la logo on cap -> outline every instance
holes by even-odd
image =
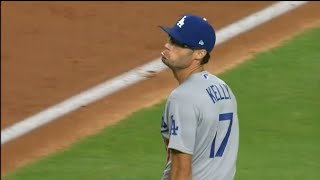
[[[199,45],[204,45],[204,44],[203,40],[200,40],[199,43]]]
[[[178,21],[177,26],[179,26],[181,28],[184,24],[184,22],[187,16],[184,16],[183,18]]]

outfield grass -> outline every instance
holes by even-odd
[[[221,76],[232,88],[237,97],[239,109],[240,129],[240,145],[237,176],[236,180],[298,180],[302,179],[309,180],[315,180],[320,179],[320,94],[320,38],[320,28],[302,34],[292,41],[284,43],[284,46],[259,55],[236,69]],[[129,180],[143,180],[160,179],[166,160],[166,155],[160,133],[160,121],[164,103],[155,106],[136,113],[127,119],[112,127],[107,128],[100,134],[89,138],[75,145],[70,149],[45,159],[35,164],[26,167],[6,176],[3,180],[76,180],[80,179],[97,180]]]

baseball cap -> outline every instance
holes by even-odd
[[[210,53],[214,47],[216,39],[215,31],[214,29],[205,18],[204,18],[190,14],[183,16],[172,28],[168,27],[161,26],[159,27],[163,30],[170,36],[176,40],[194,49],[205,49]]]

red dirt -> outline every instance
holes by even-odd
[[[166,35],[156,26],[161,25],[172,25],[179,16],[187,11],[204,16],[218,29],[261,9],[272,3],[268,2],[154,2],[150,3],[140,2],[84,2],[78,3],[56,2],[6,2],[1,4],[1,74],[1,129],[17,122],[46,108],[126,71],[159,57]],[[121,119],[142,108],[158,103],[166,98],[170,92],[177,84],[169,70],[150,79],[119,92],[96,103],[92,104],[38,129],[1,147],[1,171],[2,175],[41,158],[66,148],[84,137],[97,133],[106,127],[115,123]],[[320,14],[316,13],[319,7],[319,3],[310,3],[293,11],[217,47],[212,54],[213,58],[206,68],[210,71],[218,74],[235,66],[253,56],[257,53],[271,48],[283,41],[308,28],[320,25]],[[159,116],[152,119],[159,122]]]

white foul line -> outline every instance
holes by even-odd
[[[162,62],[160,58],[158,58],[146,64],[105,82],[66,100],[30,117],[23,120],[1,131],[1,145],[6,143],[54,120],[78,109],[81,107],[89,104],[103,98],[131,85],[146,79],[156,73],[159,73],[167,68]],[[308,2],[309,1],[281,1],[274,4],[259,12],[255,13],[220,30],[216,33],[217,39],[216,46],[240,34],[250,30],[257,26],[300,6]]]

